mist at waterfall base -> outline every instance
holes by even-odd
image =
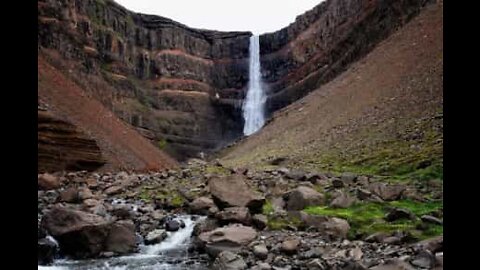
[[[63,259],[56,260],[51,266],[38,266],[38,269],[51,270],[128,270],[132,269],[153,270],[204,270],[208,269],[208,262],[205,257],[188,251],[191,245],[191,237],[195,224],[205,217],[198,217],[194,219],[192,216],[180,216],[176,219],[181,220],[185,223],[185,227],[175,232],[168,232],[168,237],[158,244],[150,245],[141,245],[138,253],[125,256],[116,257],[101,259],[75,260]]]
[[[250,37],[249,54],[249,80],[247,94],[243,106],[243,115],[245,122],[243,131],[244,135],[248,136],[256,132],[264,125],[265,121],[264,110],[266,99],[264,88],[262,85],[261,74],[259,36],[254,35]]]

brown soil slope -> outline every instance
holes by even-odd
[[[332,81],[324,85],[307,96],[275,114],[271,122],[258,133],[223,152],[223,160],[226,165],[235,166],[252,166],[263,167],[271,165],[273,160],[285,160],[279,165],[322,170],[363,172],[375,174],[400,175],[411,177],[443,177],[443,19],[443,5],[441,2],[427,7],[418,16],[379,45],[369,54]]]
[[[107,163],[102,170],[114,170],[118,169],[133,170],[155,170],[177,166],[175,161],[153,145],[131,127],[119,119],[99,102],[95,99],[87,96],[83,90],[60,71],[49,64],[43,57],[38,56],[38,94],[40,102],[48,105],[51,112],[78,127],[95,140],[99,146]]]

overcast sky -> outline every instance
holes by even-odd
[[[324,0],[114,0],[118,3],[133,11],[142,13],[158,15],[169,18],[191,27],[214,30],[233,31],[250,31],[256,34],[259,34],[276,31],[288,25],[294,21],[297,16],[314,7]]]

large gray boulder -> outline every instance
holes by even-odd
[[[295,189],[284,194],[284,198],[286,201],[286,209],[290,211],[302,210],[309,206],[316,206],[324,204],[325,200],[324,195],[311,188],[303,186],[300,186]]]
[[[221,251],[230,251],[235,252],[239,251],[242,247],[247,245],[255,239],[258,233],[251,227],[245,226],[238,224],[234,224],[224,227],[218,228],[212,231],[206,232],[201,233],[198,237],[199,242],[206,250],[210,255],[214,256],[218,255]]]
[[[111,251],[119,253],[128,253],[134,251],[136,246],[135,237],[134,226],[131,221],[120,221],[114,222],[101,216],[89,213],[58,206],[46,213],[41,222],[41,227],[43,228],[59,242],[62,252],[77,258],[93,257],[99,255],[103,251]]]
[[[333,238],[346,238],[348,233],[350,229],[350,225],[346,220],[338,218],[332,217],[321,216],[313,215],[308,214],[302,211],[300,214],[301,221],[303,222],[306,227],[312,227],[316,229],[323,234]]]
[[[215,216],[221,225],[225,225],[231,223],[240,223],[246,225],[250,225],[252,222],[252,218],[249,212],[249,209],[245,207],[228,207],[230,208],[226,208],[222,211],[218,212]]]
[[[244,175],[234,174],[233,175],[221,177],[214,177],[210,179],[208,185],[211,194],[215,202],[220,209],[223,209],[229,207],[248,207],[252,213],[260,213],[265,202],[265,198],[261,195],[251,189],[246,183]]]
[[[386,201],[392,201],[401,199],[403,194],[406,190],[406,186],[404,185],[396,184],[398,185],[393,185],[377,182],[370,184],[368,189],[372,193],[378,196],[382,199]]]

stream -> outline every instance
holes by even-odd
[[[201,270],[208,269],[208,260],[207,255],[201,255],[194,252],[188,252],[191,245],[191,237],[195,224],[203,218],[192,219],[192,216],[185,215],[177,217],[185,223],[185,227],[175,232],[168,232],[168,237],[159,244],[151,245],[141,245],[138,253],[125,256],[97,259],[80,260],[58,259],[50,266],[38,266],[38,269],[53,270],[101,270],[105,269],[120,270],[132,269],[157,270],[167,269],[172,270]]]

